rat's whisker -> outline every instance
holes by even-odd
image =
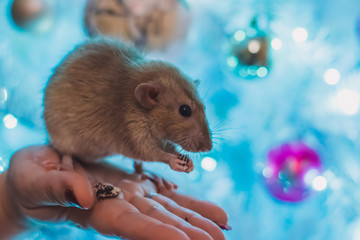
[[[214,142],[214,147],[213,151],[215,151],[215,149],[221,151],[223,150],[223,145],[220,144],[216,142]]]
[[[224,121],[220,122],[214,126],[211,127],[211,130],[215,130],[223,126],[227,123],[225,119]]]
[[[214,137],[212,138],[214,143],[216,141],[218,140],[219,141],[229,141],[231,138],[228,136],[218,136],[220,137]]]

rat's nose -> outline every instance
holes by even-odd
[[[202,127],[202,134],[200,135],[201,140],[198,142],[200,142],[199,151],[202,152],[207,152],[211,150],[212,148],[212,142],[210,130],[209,131],[207,120],[204,125]]]
[[[207,141],[200,146],[200,152],[207,152],[211,150],[212,148],[212,143],[211,139],[208,141]]]

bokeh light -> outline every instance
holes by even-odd
[[[232,56],[228,58],[227,63],[231,68],[235,68],[237,66],[238,62],[238,60],[233,56]]]
[[[293,29],[292,35],[293,39],[297,42],[304,42],[306,41],[308,37],[308,33],[306,29],[300,27]]]
[[[318,191],[322,191],[326,189],[327,185],[327,179],[326,181],[325,177],[321,176],[318,176],[314,178],[312,184],[313,188]]]
[[[360,101],[360,97],[358,93],[352,90],[348,89],[343,89],[338,92],[336,99],[336,104],[338,109],[344,113],[348,115],[353,115],[357,113],[359,109]]]
[[[262,173],[265,178],[271,178],[273,176],[274,172],[273,168],[271,167],[265,167],[262,172]]]
[[[258,52],[259,52],[259,51],[261,47],[260,42],[257,40],[251,40],[248,45],[248,48],[249,52],[254,54]]]
[[[340,80],[341,76],[338,70],[336,69],[330,68],[332,69],[328,69],[325,73],[324,76],[324,80],[327,84],[332,85],[333,85],[337,84]]]
[[[244,32],[245,31],[239,30],[234,34],[234,39],[239,42],[244,40],[246,37],[246,33]]]
[[[268,69],[265,67],[259,67],[256,72],[258,77],[263,78],[267,76],[268,74]]]
[[[272,48],[276,50],[280,50],[282,47],[282,41],[280,39],[276,38],[272,40],[271,43]]]
[[[211,172],[215,170],[217,166],[217,162],[214,158],[208,157],[204,157],[201,162],[201,167],[205,170],[209,172]]]
[[[6,128],[11,129],[15,128],[17,126],[18,122],[17,118],[15,118],[12,114],[8,114],[3,118],[3,122]]]

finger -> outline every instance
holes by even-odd
[[[162,180],[167,190],[178,189],[178,186],[174,183],[171,181],[165,180],[167,179],[162,178]]]
[[[92,207],[95,201],[94,192],[93,187],[84,169],[80,165],[76,163],[74,166],[74,172],[65,172],[67,173],[62,172],[58,173],[61,175],[64,182],[65,189],[65,197],[67,201],[73,203],[77,204],[84,209],[88,209]],[[71,198],[72,197],[71,193],[73,193],[75,199]]]
[[[184,220],[173,214],[165,209],[162,205],[157,202],[150,199],[139,196],[135,196],[130,202],[132,204],[142,213],[148,216],[158,220],[162,222],[173,226],[179,229],[185,233],[190,239],[199,240],[211,240],[213,239],[209,234],[202,230],[198,228],[193,226]]]
[[[161,204],[166,209],[170,212],[174,214],[188,222],[192,225],[202,229],[208,233],[209,233],[212,238],[218,240],[225,240],[225,236],[217,225],[208,219],[191,210],[185,208],[178,205],[177,203],[170,199],[160,194],[156,194],[151,197],[151,198]]]
[[[76,222],[86,227],[91,227],[100,233],[104,235],[116,236],[131,240],[191,240],[185,233],[170,225],[161,222],[151,217],[145,215],[138,211],[135,207],[125,200],[117,199],[107,199],[101,202],[96,202],[93,208],[87,211],[84,211],[76,208],[72,216],[74,222]]]
[[[79,206],[83,208],[89,208],[94,204],[93,190],[85,171],[78,163],[71,164],[72,170],[63,170],[62,161],[57,153],[52,148],[41,146],[35,146],[20,151],[15,154],[10,171],[10,179],[14,186],[13,190],[17,192],[18,199],[22,201],[23,205],[30,208],[39,207],[49,205],[74,206]],[[64,160],[67,169],[69,166],[69,158]]]
[[[35,198],[35,202],[41,202],[42,205],[54,205],[58,204],[62,206],[76,206],[81,208],[88,209],[94,204],[94,195],[92,186],[85,172],[79,165],[75,164],[74,171],[55,170],[46,172],[44,172],[35,179],[34,179],[37,184],[32,190],[38,193],[44,193],[39,195],[37,195],[43,199]]]
[[[193,211],[198,213],[204,217],[209,219],[216,223],[219,227],[226,230],[230,230],[232,228],[231,227],[227,225],[228,219],[228,217],[224,210],[215,204],[207,201],[199,200],[196,199],[192,197],[180,194],[174,191],[162,191],[161,194],[171,199],[177,203],[179,205],[185,208],[191,209]]]
[[[85,171],[81,165],[73,160],[69,155],[65,155],[61,157],[61,171],[56,171],[59,176],[60,184],[62,180],[63,184],[62,188],[66,188],[65,189],[64,195],[59,191],[55,193],[56,198],[62,206],[74,205],[81,208],[88,209],[93,205],[95,200],[94,198],[92,185]],[[55,182],[57,178],[56,174],[53,175],[54,180]],[[64,201],[63,196],[65,196],[65,205]],[[50,179],[50,183],[52,182]]]

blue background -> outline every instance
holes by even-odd
[[[202,80],[198,90],[206,105],[208,120],[216,135],[214,151],[207,154],[193,156],[195,161],[195,171],[190,174],[176,173],[165,165],[156,163],[146,164],[146,168],[159,173],[179,184],[181,192],[217,203],[229,213],[229,223],[234,229],[225,233],[228,240],[248,239],[301,240],[327,239],[332,240],[347,239],[355,240],[360,239],[360,143],[359,135],[360,127],[359,103],[360,89],[360,36],[358,23],[360,19],[360,0],[323,0],[319,1],[301,0],[281,1],[251,0],[190,0],[189,4],[193,17],[188,36],[181,46],[171,48],[166,52],[152,52],[149,57],[162,58],[175,64],[192,78]],[[18,29],[11,21],[10,10],[11,1],[0,0],[0,172],[6,169],[11,155],[23,146],[48,142],[42,117],[44,89],[53,69],[70,50],[86,39],[82,21],[85,1],[75,0],[62,0],[54,3],[54,21],[51,29],[44,33],[34,33]],[[286,203],[273,198],[264,184],[263,171],[268,150],[280,144],[299,140],[306,143],[318,152],[323,162],[323,176],[328,184],[323,191],[314,191],[310,197],[298,203]],[[282,49],[276,50],[270,46],[268,57],[271,63],[267,77],[247,79],[237,76],[228,66],[228,49],[233,34],[239,30],[246,30],[254,16],[258,16],[259,24],[270,42],[276,38],[282,41]],[[21,236],[20,239],[107,239],[96,234],[65,225],[54,226],[42,225],[38,229]],[[324,81],[324,73],[331,68],[337,69],[341,76],[340,81],[332,86]],[[296,42],[292,36],[293,30],[298,27],[306,29],[308,36],[305,42]],[[201,163],[204,156],[212,157],[218,164],[213,172],[203,169]],[[130,169],[132,162],[127,159],[115,157],[110,160]],[[5,127],[11,113],[17,120],[17,127],[10,129]]]

